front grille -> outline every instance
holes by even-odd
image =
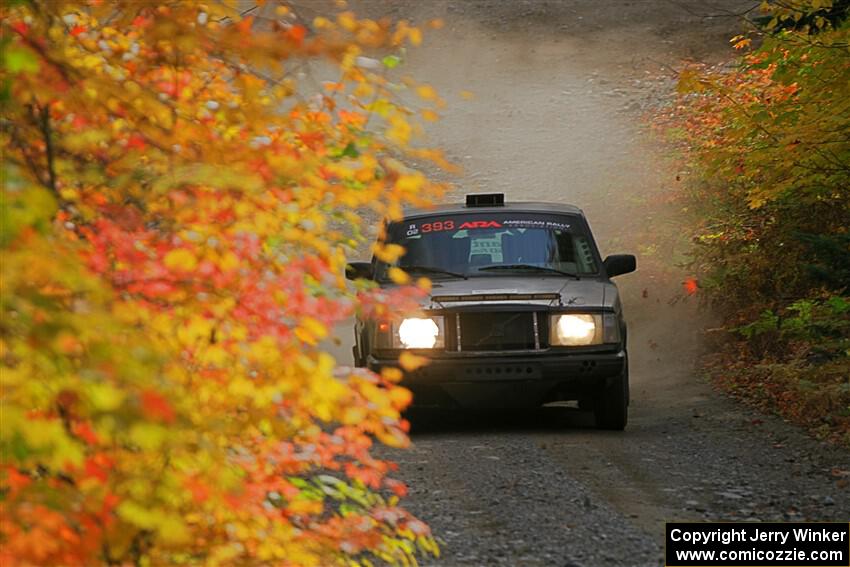
[[[458,313],[459,321],[460,351],[496,351],[533,350],[540,347],[540,340],[535,337],[535,313],[530,311],[521,312],[492,312],[488,313],[472,312]],[[540,323],[543,317],[538,317],[538,333],[543,332]]]

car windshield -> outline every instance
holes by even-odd
[[[538,276],[574,277],[598,272],[591,241],[579,217],[571,215],[525,214],[502,214],[458,214],[410,219],[391,224],[388,231],[388,242],[403,246],[406,251],[395,265],[410,272],[436,279],[463,277],[485,277],[524,274],[534,274]],[[387,265],[379,265],[379,279],[386,279]]]

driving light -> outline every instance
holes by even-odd
[[[398,327],[397,333],[399,342],[403,348],[413,348],[428,349],[443,346],[442,317],[436,318],[405,318]]]

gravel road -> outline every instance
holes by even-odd
[[[574,409],[558,408],[515,414],[461,414],[416,416],[413,449],[390,453],[400,465],[399,476],[411,485],[408,507],[429,523],[442,543],[443,555],[433,565],[661,565],[665,520],[850,520],[850,453],[821,444],[779,419],[757,414],[715,392],[692,369],[700,348],[699,331],[711,318],[690,300],[674,301],[681,282],[673,265],[663,272],[640,270],[642,254],[674,258],[676,252],[645,238],[648,231],[670,221],[672,212],[653,204],[677,181],[662,144],[647,133],[646,110],[666,100],[673,88],[672,73],[685,59],[714,62],[729,58],[728,38],[740,29],[735,15],[753,4],[741,1],[472,0],[383,2],[360,0],[348,2],[358,14],[399,16],[420,23],[435,17],[445,20],[445,28],[427,33],[424,47],[412,51],[405,64],[411,74],[436,86],[450,105],[429,136],[466,172],[456,180],[459,194],[469,191],[502,191],[508,199],[568,202],[581,206],[588,215],[604,253],[637,252],[640,272],[620,279],[630,331],[632,401],[629,428],[621,434],[590,429],[590,417]],[[350,359],[350,329],[344,329],[337,352],[342,363]],[[463,100],[460,90],[475,92],[474,100]]]

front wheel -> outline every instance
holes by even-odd
[[[608,430],[624,430],[628,420],[629,390],[629,379],[628,366],[626,365],[621,374],[599,392],[594,400],[594,414],[597,428]]]

